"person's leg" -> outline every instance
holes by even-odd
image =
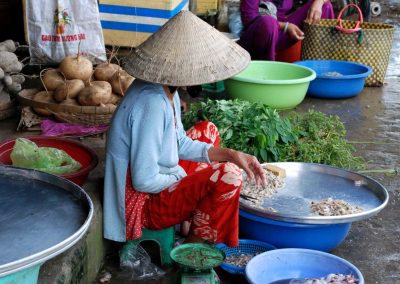
[[[237,166],[231,163],[225,163],[213,166],[216,171],[210,179],[216,181],[216,188],[209,193],[205,198],[203,198],[194,212],[193,220],[191,226],[189,236],[201,238],[211,242],[222,242],[232,247],[238,245],[239,227],[238,219],[240,190],[242,186],[242,172]]]
[[[218,130],[216,126],[212,122],[206,121],[202,121],[197,123],[188,130],[187,129],[186,135],[193,140],[196,140],[207,143],[212,144],[216,147],[220,147],[220,138]],[[210,164],[198,162],[189,161],[185,160],[180,160],[179,164],[185,171],[188,175],[196,171],[198,171],[210,166]],[[180,233],[183,237],[187,237],[190,229],[191,220],[187,220],[182,222],[180,226]]]
[[[190,235],[195,238],[205,240],[213,243],[222,242],[230,246],[238,246],[238,219],[239,199],[240,189],[242,185],[242,174],[240,169],[236,165],[229,163],[220,163],[191,174],[158,194],[150,195],[143,208],[143,217],[144,227],[151,229],[162,229],[180,223],[185,220],[193,219],[190,230]]]
[[[309,0],[290,15],[282,17],[282,16],[277,19],[283,22],[288,22],[297,25],[301,29],[303,29],[304,21],[307,18],[308,12],[314,0]],[[286,34],[281,31],[280,30],[276,47],[276,51],[281,51],[286,49],[290,47],[298,41],[291,38]],[[321,19],[334,19],[334,12],[333,7],[330,1],[329,1],[323,5],[322,10]]]
[[[265,15],[261,16],[256,20],[246,29],[243,32],[238,43],[239,44],[250,53],[252,60],[275,60],[275,47],[278,41],[279,27],[277,20],[271,16]]]

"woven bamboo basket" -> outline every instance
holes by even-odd
[[[73,123],[89,126],[108,125],[115,110],[115,108],[109,107],[86,106],[64,105],[55,103],[51,103],[36,101],[32,99],[33,95],[40,91],[39,89],[25,89],[18,93],[17,97],[19,102],[24,106],[28,106],[42,108],[47,110],[52,113],[57,120],[64,122]]]

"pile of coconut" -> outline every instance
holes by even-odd
[[[130,85],[135,79],[131,76],[118,65],[110,62],[111,58],[105,63],[99,64],[94,68],[92,63],[88,58],[78,53],[79,54],[65,57],[60,63],[58,68],[48,68],[41,71],[40,76],[44,89],[33,95],[32,99],[40,102],[64,104],[65,105],[106,107],[111,110],[115,109],[118,103],[123,96]],[[43,116],[50,116],[52,113],[48,109],[33,107],[34,111]]]

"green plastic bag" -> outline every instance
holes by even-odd
[[[76,161],[64,151],[59,149],[48,147],[39,147],[33,142],[24,138],[18,138],[10,155],[12,161],[12,165],[18,167],[33,169],[53,174],[60,175],[77,172],[82,167],[80,163]]]

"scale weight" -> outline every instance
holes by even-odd
[[[212,268],[211,270],[207,271],[201,271],[195,272],[197,271],[187,272],[182,272],[181,277],[181,284],[216,284],[220,283],[219,278],[216,273]]]

